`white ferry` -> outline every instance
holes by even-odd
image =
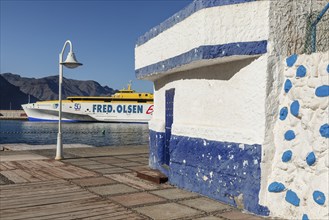
[[[149,93],[138,93],[131,89],[131,82],[127,89],[123,89],[111,96],[107,97],[97,97],[81,96],[67,97],[67,99],[62,101],[62,120],[69,122],[91,122],[95,121],[106,122],[133,123],[146,123],[151,119],[153,111],[153,94]],[[28,117],[29,121],[58,121],[59,101],[57,100],[50,100],[48,101],[42,101],[22,105],[23,108]]]

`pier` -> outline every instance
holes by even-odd
[[[0,120],[27,120],[28,117],[27,116],[25,112],[23,111],[25,110],[0,110]]]
[[[259,220],[264,218],[243,213],[236,208],[207,198],[198,194],[179,189],[167,183],[158,184],[141,179],[137,176],[136,171],[148,170],[148,146],[102,147],[65,148],[64,160],[58,161],[54,160],[55,149],[40,148],[36,150],[30,150],[25,147],[21,149],[9,150],[4,146],[0,152],[0,215],[2,220],[9,219],[120,219],[217,219],[225,220],[232,219]]]

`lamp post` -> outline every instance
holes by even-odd
[[[63,65],[68,68],[72,69],[82,65],[82,64],[77,61],[73,52],[73,49],[72,44],[70,40],[67,40],[64,44],[63,48],[60,54],[59,55],[59,104],[58,125],[58,133],[57,140],[56,155],[55,160],[59,160],[63,159],[63,155],[62,134],[62,126],[61,122],[62,116],[62,87],[63,69]],[[68,43],[70,47],[70,50],[65,61],[63,63],[63,53]]]

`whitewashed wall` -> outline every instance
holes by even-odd
[[[155,82],[155,107],[153,117],[150,123],[150,129],[159,132],[164,132],[165,110],[165,91],[171,88],[175,88],[174,120],[172,134],[177,135],[201,138],[205,138],[209,140],[228,141],[239,143],[254,144],[261,144],[264,138],[265,128],[265,90],[266,80],[267,56],[265,55],[255,59],[251,59],[213,66],[196,69],[192,71],[178,73],[176,77],[172,76],[165,77],[160,79]],[[202,77],[214,78],[208,79]],[[183,79],[186,74],[187,78]]]
[[[278,216],[283,218],[289,216],[289,219],[301,219],[303,215],[307,215],[309,219],[328,219],[329,215],[328,206],[329,192],[328,188],[329,178],[328,174],[329,172],[329,138],[322,135],[329,132],[329,128],[325,129],[325,124],[328,125],[329,115],[329,52],[309,55],[305,55],[295,56],[289,59],[297,58],[293,65],[290,67],[284,64],[285,68],[283,73],[284,79],[284,84],[279,96],[280,104],[278,118],[274,128],[274,139],[275,155],[272,164],[272,172],[268,173],[268,185],[265,194],[266,200],[264,204],[271,210],[271,215]],[[285,187],[279,192],[269,192],[268,187],[274,182],[282,183]],[[322,199],[321,194],[314,200],[313,195],[315,191],[324,193],[324,204],[318,204],[316,199]],[[291,140],[287,139],[287,131],[293,131],[296,137]],[[295,198],[287,198],[287,192],[290,190],[296,194]],[[315,159],[314,165],[310,161],[314,153]],[[319,91],[322,90],[323,97],[318,96]],[[305,69],[305,77],[297,73],[304,73]],[[319,131],[323,125],[322,132]],[[295,199],[292,203],[288,201]]]
[[[257,41],[267,39],[269,31],[268,18],[270,4],[269,1],[264,1],[260,2],[252,2],[240,4],[227,5],[219,7],[205,8],[197,12],[158,35],[158,36],[135,48],[135,69],[139,69],[144,67],[167,59],[176,56],[203,45],[214,45],[240,42]]]

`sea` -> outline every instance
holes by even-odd
[[[82,144],[91,145],[97,147],[112,146],[135,145],[144,145],[148,144],[149,131],[147,124],[114,123],[64,123],[62,125],[62,140],[63,144]],[[32,145],[43,145],[56,144],[57,140],[58,126],[58,122],[35,122],[16,120],[0,120],[0,144],[22,143]]]

